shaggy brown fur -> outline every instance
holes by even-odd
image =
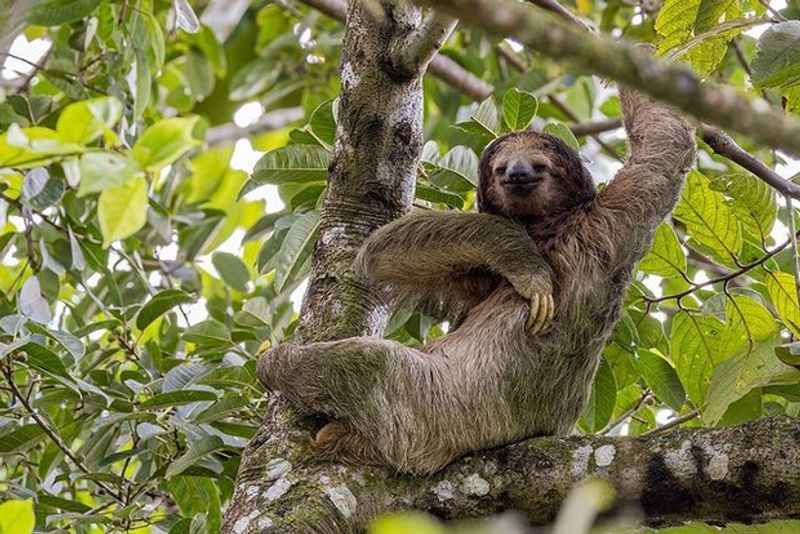
[[[317,442],[322,453],[355,461],[385,464],[404,472],[427,473],[437,471],[463,454],[533,436],[570,433],[583,408],[603,348],[615,325],[634,265],[647,250],[656,227],[672,210],[694,156],[694,135],[687,123],[670,109],[623,88],[620,96],[632,151],[628,162],[603,192],[596,194],[591,178],[576,154],[555,138],[531,132],[512,134],[493,143],[482,158],[479,191],[480,214],[428,213],[407,216],[380,229],[365,243],[356,267],[397,294],[422,296],[429,308],[453,311],[464,320],[448,334],[419,351],[388,340],[365,337],[302,346],[282,345],[260,357],[259,376],[267,387],[282,391],[299,407],[336,418],[320,434]],[[554,292],[558,311],[549,327],[534,334],[528,326],[529,315],[541,312],[530,305]]]

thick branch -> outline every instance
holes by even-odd
[[[427,71],[434,76],[454,87],[471,98],[477,100],[482,100],[489,97],[494,91],[493,87],[468,71],[447,56],[436,54],[432,58]],[[346,9],[343,0],[301,0],[301,2],[314,8],[332,18],[344,23],[346,18]]]
[[[701,130],[703,140],[715,152],[738,164],[752,173],[781,193],[800,200],[800,186],[783,178],[779,174],[743,149],[728,135],[724,132],[704,125]]]
[[[723,87],[701,82],[691,70],[679,65],[668,65],[651,57],[646,51],[606,37],[595,36],[546,14],[526,7],[516,2],[505,0],[493,2],[486,0],[445,0],[437,2],[417,0],[458,15],[462,20],[504,37],[513,36],[537,51],[558,60],[566,60],[587,71],[627,84],[655,98],[671,104],[702,120],[751,137],[761,143],[800,156],[800,122],[772,108],[762,100],[752,102],[741,96],[732,87]]]
[[[254,510],[272,509],[271,515],[261,515],[258,520],[241,519],[239,532],[304,532],[303,526],[310,525],[310,532],[358,532],[370,518],[385,512],[412,509],[428,510],[445,519],[485,516],[511,509],[523,512],[534,526],[551,523],[572,485],[592,475],[608,480],[617,490],[618,504],[639,506],[648,525],[665,525],[693,519],[723,523],[735,521],[752,522],[800,516],[800,421],[790,418],[768,418],[734,428],[676,430],[639,438],[582,437],[533,439],[465,458],[434,476],[422,479],[394,476],[381,468],[333,466],[309,463],[308,436],[302,429],[290,434],[256,436],[258,451],[243,462],[241,472],[249,496],[248,507]],[[274,506],[276,495],[284,500],[285,507]],[[257,457],[266,459],[260,464],[253,462]]]
[[[457,25],[457,19],[433,10],[431,10],[427,15],[418,29],[405,38],[396,43],[393,53],[395,66],[402,71],[412,75],[419,75],[425,69],[447,40]]]
[[[594,31],[594,30],[587,22],[576,16],[567,9],[562,6],[555,0],[526,0],[529,2],[541,8],[554,13],[563,19],[585,30]]]

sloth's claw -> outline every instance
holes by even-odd
[[[537,334],[546,328],[552,320],[555,314],[555,305],[552,295],[541,295],[537,293],[531,298],[531,302],[527,325],[528,332],[532,335]]]

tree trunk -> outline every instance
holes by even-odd
[[[335,152],[329,169],[328,187],[321,213],[320,233],[312,261],[312,272],[294,341],[299,343],[368,335],[381,335],[388,315],[375,288],[359,283],[351,274],[351,264],[361,244],[372,231],[409,211],[414,195],[416,171],[423,142],[422,103],[422,75],[430,59],[455,25],[450,18],[423,17],[423,10],[405,2],[349,2],[341,70],[342,88],[339,102]],[[316,427],[315,422],[300,417],[277,395],[272,395],[266,420],[243,454],[233,499],[226,512],[224,531],[239,534],[247,532],[346,532],[362,518],[371,516],[363,496],[372,491],[368,486],[354,487],[351,480],[363,471],[330,464],[314,464],[308,445]],[[435,41],[428,38],[433,26],[440,35]],[[415,53],[409,58],[407,52],[412,45]]]

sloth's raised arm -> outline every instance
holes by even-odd
[[[355,269],[376,283],[384,285],[402,294],[424,296],[426,292],[452,287],[453,281],[476,270],[490,271],[506,278],[522,296],[530,299],[536,294],[552,294],[551,269],[523,227],[503,217],[489,214],[430,212],[407,215],[379,229],[366,241],[355,262]]]
[[[669,215],[678,200],[685,176],[695,157],[695,145],[693,128],[670,107],[652,100],[628,88],[620,87],[620,93],[625,125],[630,144],[630,155],[627,162],[608,186],[600,194],[597,202],[599,209],[596,213],[600,227],[607,226],[604,238],[609,240],[612,263],[618,266],[630,265],[639,260],[646,251],[656,227]]]

